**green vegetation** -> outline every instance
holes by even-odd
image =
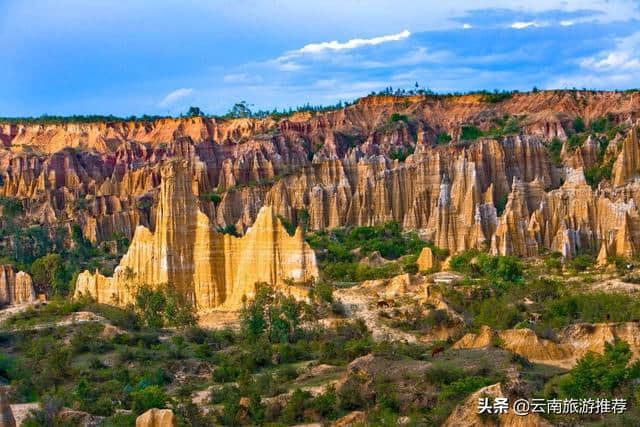
[[[511,256],[494,256],[475,250],[469,250],[453,256],[450,263],[451,268],[456,271],[466,274],[474,278],[482,278],[487,279],[499,284],[520,283],[523,279],[523,264],[518,258]]]
[[[494,92],[490,93],[485,93],[483,96],[483,100],[484,102],[495,103],[499,103],[511,98],[512,98],[514,92],[506,91],[501,91],[495,90]]]
[[[167,285],[166,287],[154,289],[147,286],[138,288],[136,296],[136,307],[140,311],[141,319],[146,326],[153,329],[159,329],[167,325],[181,327],[194,326],[196,322],[196,318],[193,313],[194,313],[193,303],[184,295],[180,293],[171,285]]]
[[[611,321],[616,322],[632,321],[640,318],[640,301],[626,294],[597,292],[593,293],[566,295],[546,303],[543,309],[541,322],[548,326],[555,328],[578,322],[585,322],[594,323]]]
[[[443,145],[449,143],[452,139],[452,138],[449,134],[445,132],[442,132],[437,135],[437,144]]]
[[[505,193],[505,194],[498,199],[495,205],[497,215],[500,216],[504,213],[505,208],[508,201],[508,194]]]
[[[604,179],[609,180],[612,178],[612,173],[614,162],[614,158],[610,161],[605,164],[597,164],[590,168],[585,171],[585,178],[588,184],[595,188],[597,187],[600,182]]]
[[[601,397],[618,398],[622,396],[630,396],[632,401],[637,387],[634,383],[640,376],[640,361],[629,364],[632,354],[628,343],[623,341],[612,343],[605,342],[604,354],[598,354],[590,352],[580,359],[574,368],[566,375],[553,380],[546,388],[546,393],[549,397],[570,398],[592,398]]]
[[[409,121],[409,119],[407,115],[398,113],[392,113],[392,114],[389,119],[390,124],[391,123],[402,122],[408,123]]]
[[[444,259],[448,253],[420,239],[415,232],[404,232],[399,222],[389,222],[378,226],[367,226],[351,228],[339,228],[328,231],[322,230],[307,236],[307,240],[316,252],[319,263],[324,275],[328,279],[347,282],[389,277],[401,273],[410,262],[404,264],[398,259],[410,255],[417,255],[425,246],[431,246],[437,258]],[[390,262],[378,267],[373,267],[359,261],[377,251],[383,257],[390,260],[399,260],[396,262]]]
[[[585,131],[586,127],[584,121],[581,117],[576,117],[576,118],[573,122],[573,131],[577,133],[581,133]]]
[[[582,147],[588,136],[587,134],[575,134],[573,135],[572,135],[568,138],[567,143],[569,147],[569,149],[574,150],[578,148]]]
[[[563,145],[562,141],[558,137],[554,137],[547,146],[548,151],[552,161],[557,166],[562,165],[561,153]]]
[[[483,132],[478,128],[472,125],[466,125],[462,126],[461,131],[460,140],[475,140],[483,136]]]
[[[235,224],[227,224],[226,226],[222,227],[217,227],[217,231],[224,234],[228,234],[236,237],[240,237],[241,236],[239,232],[237,230]]]
[[[398,160],[402,162],[404,162],[408,156],[413,154],[415,150],[415,147],[411,146],[409,147],[405,147],[399,148],[391,152],[389,156],[391,160]]]
[[[493,125],[488,131],[483,131],[475,126],[471,125],[466,125],[462,126],[461,131],[460,140],[475,140],[482,137],[502,138],[508,135],[518,134],[521,130],[520,123],[520,118],[506,114],[502,117],[493,119]]]

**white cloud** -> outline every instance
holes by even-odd
[[[560,22],[561,27],[562,26],[566,26],[565,27],[574,25],[575,22],[572,20],[564,20]]]
[[[551,86],[560,87],[572,87],[607,88],[624,86],[629,87],[637,87],[640,83],[640,42],[640,31],[630,36],[616,40],[615,49],[605,50],[596,55],[584,58],[577,62],[582,70],[574,75],[562,77],[552,82]]]
[[[167,95],[158,103],[158,107],[163,107],[161,108],[167,107],[172,105],[179,100],[189,96],[193,93],[193,88],[181,88],[171,92]]]
[[[277,66],[277,67],[280,71],[291,72],[300,70],[304,68],[303,66],[292,61],[284,61],[276,60]]]
[[[366,46],[371,46],[394,41],[399,41],[408,38],[412,34],[407,30],[402,31],[402,32],[394,34],[375,37],[367,39],[358,38],[349,40],[345,42],[332,41],[326,42],[308,44],[297,50],[291,52],[279,58],[281,60],[286,60],[292,57],[307,54],[313,54],[328,51],[336,51],[354,49]]]
[[[536,27],[541,26],[537,23],[532,21],[528,22],[517,21],[517,22],[512,23],[510,27],[514,29],[523,29],[531,27]]]
[[[472,27],[472,25],[467,23],[464,23],[463,25],[463,29],[471,29]]]
[[[614,50],[602,52],[601,54],[583,59],[580,63],[581,67],[592,70],[598,71],[619,73],[621,71],[640,71],[640,55],[636,52],[640,51],[640,31],[630,36],[618,39]]]

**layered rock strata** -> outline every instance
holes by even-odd
[[[254,223],[262,206],[271,206],[276,214],[296,223],[304,219],[312,230],[352,225],[370,225],[392,220],[419,231],[438,246],[456,252],[471,248],[488,249],[495,253],[531,256],[544,249],[557,250],[570,257],[583,250],[604,251],[609,255],[629,255],[640,246],[636,202],[640,189],[640,153],[636,127],[640,116],[640,93],[558,92],[516,95],[500,103],[486,103],[481,96],[441,97],[367,97],[348,107],[328,112],[296,114],[284,118],[223,120],[206,118],[162,119],[149,122],[128,122],[46,125],[0,125],[3,148],[0,152],[0,195],[19,199],[28,217],[39,223],[58,225],[79,222],[86,237],[95,242],[109,240],[119,233],[131,238],[140,224],[153,232],[160,203],[161,164],[172,157],[187,159],[188,176],[201,208],[215,226],[235,225],[243,233]],[[604,116],[621,130],[614,135],[603,157],[605,163],[613,162],[612,178],[591,189],[582,176],[599,162],[600,141],[591,136],[579,147],[570,147],[566,140],[578,115],[588,123]],[[518,122],[520,130],[509,135],[437,145],[438,134],[447,133],[457,141],[464,126],[473,125],[486,132],[507,115]],[[564,141],[559,165],[551,158],[549,146],[552,137]],[[407,116],[407,120],[390,121],[393,112]]]
[[[257,282],[264,282],[274,286],[284,286],[287,281],[302,282],[313,280],[318,274],[314,253],[304,239],[300,228],[291,236],[277,217],[274,209],[268,205],[261,208],[254,223],[241,238],[217,232],[215,226],[200,208],[198,199],[194,196],[188,171],[183,162],[168,162],[162,169],[159,203],[155,220],[155,232],[141,225],[137,228],[130,246],[111,278],[86,271],[79,275],[76,287],[76,295],[88,293],[101,302],[120,305],[133,303],[138,287],[145,285],[153,286],[172,285],[179,292],[193,301],[197,310],[202,311],[218,307],[240,308],[244,296],[252,297]]]

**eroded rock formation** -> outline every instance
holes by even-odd
[[[617,339],[623,340],[629,343],[635,361],[640,357],[640,325],[636,322],[623,323],[575,324],[562,329],[554,341],[539,338],[531,329],[512,329],[500,331],[494,331],[486,326],[481,327],[479,333],[468,333],[453,345],[453,348],[480,348],[495,345],[499,345],[532,361],[566,368],[570,368],[583,356],[590,351],[603,354],[605,343],[612,343]]]
[[[168,409],[158,409],[154,408],[147,411],[141,415],[136,419],[136,427],[177,427],[177,421],[175,416],[172,410]]]
[[[480,398],[488,398],[492,403],[495,398],[505,397],[500,382],[480,389],[469,396],[464,403],[458,405],[448,418],[444,425],[445,427],[468,426],[476,427],[493,426],[524,427],[550,427],[553,425],[537,414],[531,412],[524,416],[520,416],[513,412],[511,408],[504,414],[484,416],[478,413],[478,402]]]
[[[20,271],[16,273],[12,265],[0,265],[0,306],[5,305],[15,305],[35,301],[36,298],[31,276],[27,273]]]
[[[122,305],[134,302],[137,288],[143,285],[156,287],[169,284],[174,286],[178,292],[189,297],[200,311],[222,306],[229,308],[240,308],[244,295],[252,297],[257,282],[265,282],[274,286],[283,286],[288,279],[297,282],[306,282],[318,276],[314,253],[304,239],[300,227],[292,237],[277,218],[274,208],[264,205],[260,210],[254,223],[241,238],[217,232],[209,218],[199,207],[199,202],[192,192],[192,180],[183,162],[174,161],[166,164],[161,171],[162,180],[154,232],[143,226],[137,228],[130,246],[111,278],[86,271],[79,276],[76,287],[76,295],[87,293],[93,296],[100,302]]]
[[[604,251],[609,255],[628,255],[640,248],[637,197],[640,193],[637,126],[640,115],[640,93],[548,92],[518,94],[500,103],[484,102],[481,95],[453,97],[367,97],[345,108],[318,113],[301,113],[282,118],[225,120],[208,118],[161,119],[148,122],[0,125],[0,135],[4,149],[0,150],[0,195],[20,199],[28,217],[39,223],[55,225],[79,222],[86,237],[95,242],[113,239],[120,232],[130,239],[140,224],[153,231],[160,206],[161,164],[173,157],[185,158],[193,190],[203,211],[215,226],[235,225],[243,233],[254,223],[262,206],[271,206],[275,213],[293,222],[305,221],[312,230],[349,225],[368,225],[395,220],[454,253],[470,248],[489,249],[495,253],[531,256],[543,249],[557,250],[570,257],[583,250]],[[604,153],[599,153],[601,141],[590,135],[580,147],[571,147],[567,141],[574,118],[580,116],[588,123],[603,117],[622,129],[614,135]],[[517,122],[520,130],[501,136],[458,142],[463,126],[473,125],[486,132],[506,117]],[[591,188],[583,175],[600,162],[614,162],[612,177]],[[549,147],[552,137],[564,141],[559,164],[551,157]],[[452,135],[454,143],[436,144],[439,133]],[[406,114],[407,120],[390,121],[392,113]]]

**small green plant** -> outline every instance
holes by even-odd
[[[408,116],[403,114],[397,113],[393,113],[390,117],[389,122],[392,123],[400,122],[401,121],[407,123],[409,122],[409,120]]]
[[[442,132],[437,135],[437,144],[443,145],[449,143],[452,139],[452,138],[449,134],[445,132]]]
[[[483,136],[483,132],[478,128],[476,126],[470,125],[465,125],[461,127],[461,132],[460,139],[463,140],[475,140]]]

